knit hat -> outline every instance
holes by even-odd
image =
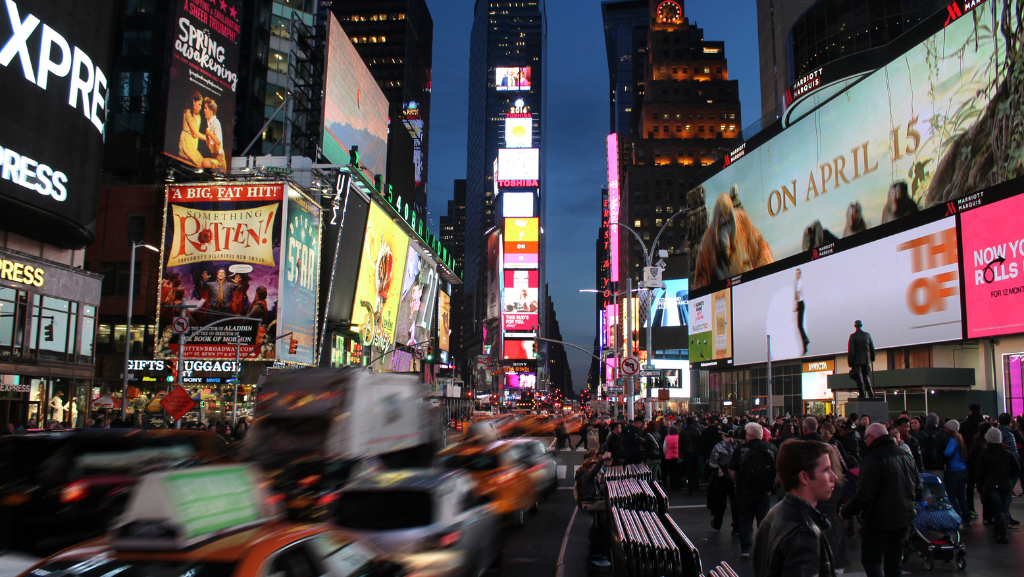
[[[1001,431],[997,428],[993,427],[988,430],[985,435],[985,439],[988,443],[995,444],[1002,444],[1002,435]]]
[[[960,428],[960,422],[955,419],[951,419],[945,424],[945,428],[951,430],[955,432],[959,432]]]
[[[938,427],[939,422],[939,418],[937,414],[933,413],[929,413],[926,418],[926,426],[932,427],[930,426]]]

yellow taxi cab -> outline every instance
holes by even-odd
[[[22,575],[28,576],[97,577],[117,575],[125,577],[188,575],[196,577],[319,576],[348,577],[368,574],[397,577],[406,573],[404,568],[390,561],[377,549],[352,533],[329,525],[299,524],[280,520],[278,509],[268,499],[254,470],[246,465],[202,467],[149,474],[137,485],[124,514],[112,523],[110,532],[105,536],[84,542],[45,559]]]
[[[518,525],[525,524],[528,511],[536,506],[542,495],[542,488],[539,484],[545,464],[534,463],[528,447],[517,440],[484,441],[476,443],[467,442],[451,445],[437,454],[434,465],[442,468],[463,469],[470,472],[478,484],[480,493],[490,498],[495,507],[495,513]]]

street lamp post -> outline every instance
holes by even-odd
[[[613,301],[617,303],[620,295],[627,295],[627,298],[639,289],[631,289],[627,283],[627,291],[616,291],[611,294]],[[604,365],[605,361],[604,356],[602,351],[601,359],[599,359],[599,378],[598,382],[600,387],[603,378],[605,367]],[[612,345],[615,350],[616,359],[614,364],[616,372],[618,372],[620,364],[620,357],[619,359],[620,348],[616,346]],[[600,293],[603,291],[596,289],[578,289],[578,292],[587,292]],[[627,334],[627,338],[631,338],[631,334]],[[633,413],[629,412],[630,419]],[[627,303],[627,316],[628,314],[628,301]],[[543,340],[551,340],[549,339],[540,339]],[[601,342],[599,338],[597,342]]]
[[[156,252],[160,252],[157,248],[142,241],[133,241],[132,244],[129,275],[128,300],[127,321],[125,339],[124,362],[124,371],[122,377],[122,394],[121,399],[122,405],[121,416],[122,420],[127,420],[127,387],[131,345],[130,338],[133,310],[134,275],[135,261],[135,252],[138,247],[143,247]]]
[[[675,218],[688,212],[695,210],[701,207],[692,207],[677,212],[667,219],[656,235],[649,250],[639,234],[631,227],[623,223],[613,222],[611,224],[625,228],[635,236],[640,245],[645,258],[645,267],[649,268],[651,265],[655,249],[661,236],[664,231]],[[647,358],[647,363],[653,365],[652,330],[652,320],[648,313],[646,338]],[[652,417],[653,411],[652,387],[649,384],[647,388],[647,397],[646,406],[648,419]],[[631,317],[630,311],[627,311],[627,318]],[[630,410],[630,418],[633,414]],[[617,264],[613,262],[613,266]]]

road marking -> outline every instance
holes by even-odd
[[[581,465],[574,465],[573,472],[573,477],[575,478],[577,472]]]
[[[566,529],[561,546],[557,564],[556,577],[564,577],[564,557],[569,536],[575,520],[578,508],[574,508],[573,513]]]
[[[688,505],[684,506],[670,506],[669,509],[679,509],[698,508],[702,508],[706,506],[707,505]]]
[[[557,465],[557,477],[560,479],[564,479],[566,478],[567,466],[565,465]]]

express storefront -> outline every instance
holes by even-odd
[[[80,427],[88,417],[94,379],[94,349],[97,307],[100,301],[102,276],[0,247],[0,425],[11,423],[18,427],[33,421],[41,428],[49,418]]]

